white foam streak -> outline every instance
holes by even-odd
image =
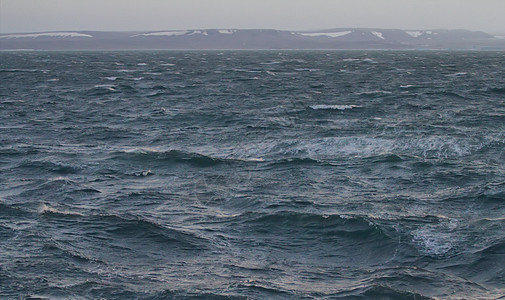
[[[414,244],[416,244],[421,252],[428,255],[441,256],[447,253],[454,248],[454,244],[456,240],[452,233],[451,235],[451,230],[443,227],[431,226],[427,226],[422,228],[415,230],[411,233]]]
[[[343,110],[356,108],[360,108],[362,106],[354,105],[327,105],[322,104],[318,105],[315,105],[309,106],[311,109],[316,110],[329,110],[327,109],[334,110]]]
[[[38,213],[42,215],[43,214],[50,213],[64,215],[83,216],[85,216],[81,213],[72,211],[64,209],[59,209],[52,207],[49,206],[45,204],[42,204],[39,206]]]

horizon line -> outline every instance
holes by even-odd
[[[338,27],[319,29],[290,30],[288,29],[263,28],[197,28],[175,29],[161,29],[149,30],[151,29],[143,30],[98,30],[76,29],[47,30],[41,31],[26,31],[4,32],[0,32],[0,35],[15,34],[45,33],[62,32],[133,32],[152,32],[175,31],[207,30],[273,30],[277,31],[298,32],[311,32],[332,30],[339,29],[351,29],[356,30],[363,29],[367,30],[371,29],[376,30],[391,30],[414,31],[418,30],[423,31],[435,31],[439,30],[456,31],[461,30],[473,32],[481,32],[489,34],[494,35],[493,33],[487,31],[479,30],[474,30],[462,28],[454,28],[450,29],[444,28],[428,28],[422,29],[418,28],[414,29],[392,28],[368,27]]]

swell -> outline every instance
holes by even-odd
[[[48,161],[36,160],[31,161],[25,161],[19,164],[17,168],[21,169],[34,170],[42,172],[47,172],[59,174],[63,175],[70,174],[75,174],[79,172],[80,168],[72,165],[52,162]]]
[[[11,205],[6,204],[2,202],[0,202],[0,216],[4,216],[17,217],[23,216],[27,214],[27,212],[22,209],[16,207]]]
[[[21,146],[13,147],[13,146],[0,149],[0,157],[17,157],[21,156],[21,157],[29,155],[39,154],[40,150],[33,146],[29,145],[25,145]]]
[[[43,204],[39,210],[39,215],[57,222],[61,221],[69,226],[73,226],[77,230],[100,239],[104,238],[117,240],[129,244],[133,243],[147,247],[155,245],[158,247],[162,245],[181,251],[199,251],[207,249],[209,245],[207,240],[195,234],[164,226],[158,223],[136,216],[122,216],[114,214],[89,214],[75,209],[71,209]]]
[[[130,85],[124,84],[100,84],[86,90],[86,95],[89,96],[103,96],[120,93],[127,94],[133,94],[137,92],[136,88]]]
[[[112,158],[130,161],[145,162],[158,162],[170,164],[188,164],[197,167],[209,167],[219,165],[225,163],[241,163],[246,162],[249,160],[244,160],[232,158],[220,158],[193,152],[189,152],[178,150],[159,151],[139,150],[134,151],[126,151],[116,152],[112,154]]]
[[[197,235],[172,228],[166,227],[152,221],[137,217],[123,217],[115,215],[101,215],[93,217],[96,222],[105,226],[105,232],[115,236],[130,239],[136,242],[148,241],[152,242],[153,241],[159,243],[177,247],[179,250],[188,251],[196,251],[205,250],[207,247],[207,241],[203,238],[197,236]]]
[[[208,292],[190,292],[165,290],[165,291],[155,293],[155,295],[150,295],[142,298],[149,300],[170,299],[192,299],[199,300],[197,299],[206,300],[206,299],[213,300],[246,300],[251,298],[244,296],[228,295],[224,295],[216,293]]]
[[[505,95],[505,87],[489,87],[491,88],[487,88],[486,91],[490,93],[501,95]]]
[[[66,261],[69,259],[78,263],[83,264],[93,263],[104,264],[104,262],[92,256],[85,253],[85,250],[79,250],[74,247],[70,245],[66,245],[62,242],[59,242],[51,239],[51,240],[45,242],[43,246],[43,251],[46,253],[50,253],[54,255],[58,259],[62,259]]]
[[[46,200],[52,202],[55,196],[61,196],[66,198],[71,193],[96,194],[102,193],[100,191],[89,186],[82,184],[75,180],[72,180],[65,176],[59,176],[59,177],[48,179],[43,180],[43,182],[32,185],[27,186],[18,196],[25,198],[32,199],[36,199],[40,201]]]
[[[274,167],[287,166],[294,167],[307,165],[326,166],[338,166],[346,163],[342,160],[340,155],[335,154],[330,156],[316,158],[314,157],[302,157],[294,157],[262,160],[268,165]],[[415,156],[414,156],[384,152],[384,153],[369,154],[361,158],[370,164],[383,163],[396,163],[408,161],[418,161],[419,159]],[[354,159],[357,157],[353,157]]]
[[[334,296],[337,299],[377,299],[400,300],[435,300],[436,298],[429,297],[413,291],[398,289],[393,288],[383,284],[372,284],[365,287],[355,289],[351,291],[341,292]]]
[[[12,229],[1,224],[0,225],[0,240],[2,241],[6,241],[10,238],[14,236],[15,236],[15,231]],[[1,210],[1,206],[0,208]]]
[[[242,221],[250,224],[257,224],[268,227],[275,226],[284,226],[284,225],[309,229],[310,227],[315,229],[322,228],[326,229],[331,228],[345,227],[349,231],[366,231],[371,229],[373,230],[378,229],[369,218],[362,216],[353,216],[329,214],[329,215],[289,211],[278,211],[280,212],[266,213],[256,213],[252,212],[246,213],[239,217],[244,220]]]
[[[397,240],[376,223],[372,222],[368,217],[356,215],[328,215],[288,211],[281,211],[270,213],[246,213],[230,221],[230,226],[236,228],[239,239],[244,239],[243,243],[248,243],[247,240],[253,239],[264,247],[269,248],[274,252],[286,252],[296,256],[305,255],[305,259],[331,263],[337,262],[344,265],[360,265],[366,262],[373,264],[385,263],[394,257],[398,245]],[[373,259],[368,255],[369,251],[375,251],[376,255]],[[356,247],[362,248],[359,254],[355,252]]]
[[[287,140],[280,142],[262,142],[249,146],[245,154],[250,157],[261,157],[267,160],[300,159],[309,159],[321,161],[340,160],[344,157],[361,158],[385,157],[385,159],[402,160],[406,157],[417,157],[427,159],[456,159],[478,153],[494,141],[481,141],[475,138],[439,136],[409,138],[400,136],[387,137],[358,136],[356,137],[330,137],[305,140]]]

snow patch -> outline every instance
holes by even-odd
[[[384,38],[382,33],[380,32],[375,31],[371,31],[372,34],[377,37],[384,40],[386,38]]]
[[[335,32],[317,33],[302,33],[298,32],[297,34],[305,36],[314,37],[325,36],[334,38],[344,36],[349,34],[353,32],[351,31],[345,31],[341,32]]]
[[[63,38],[72,37],[77,37],[92,38],[93,36],[91,35],[78,33],[76,32],[46,32],[46,33],[24,34],[18,34],[4,35],[0,36],[0,38],[28,38],[49,37],[65,37]]]
[[[167,31],[163,32],[157,32],[138,34],[132,36],[132,37],[143,36],[179,36],[184,35],[188,33],[188,31]]]
[[[421,31],[405,31],[406,33],[415,38],[416,38],[422,35],[424,33]]]
[[[207,31],[195,30],[190,33],[188,34],[190,35],[194,35],[199,34],[207,36],[208,35]]]
[[[232,34],[236,32],[236,30],[226,29],[222,29],[224,30],[219,30],[217,31],[221,34]]]

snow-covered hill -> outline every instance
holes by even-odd
[[[258,29],[249,30],[235,29],[214,29],[180,30],[141,32],[95,32],[83,31],[51,32],[4,34],[0,35],[0,50],[25,49],[56,50],[133,49],[505,49],[505,40],[482,32],[463,30],[410,30],[388,29],[339,28],[319,31],[289,31]]]

